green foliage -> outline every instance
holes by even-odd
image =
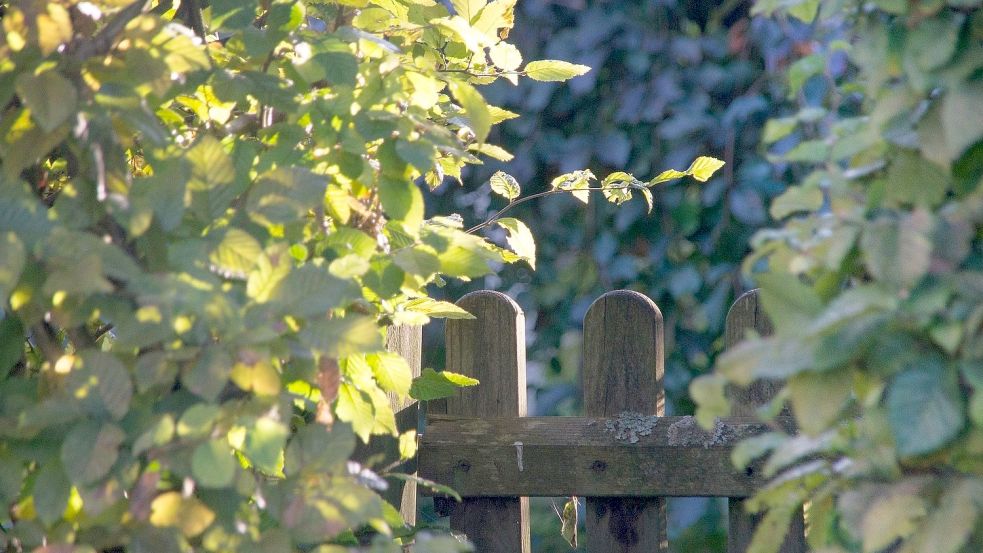
[[[414,535],[374,491],[386,484],[368,468],[349,462],[357,439],[398,435],[401,459],[415,454],[415,429],[398,429],[390,399],[445,397],[476,380],[430,370],[414,381],[406,361],[382,350],[385,325],[422,325],[434,317],[468,318],[459,307],[427,297],[431,285],[489,274],[505,263],[536,260],[530,229],[516,218],[490,220],[509,230],[509,250],[465,230],[458,217],[426,216],[422,183],[434,187],[487,157],[509,160],[510,153],[485,141],[495,125],[516,115],[488,103],[476,86],[523,76],[555,82],[585,73],[588,67],[552,60],[527,62],[507,39],[514,22],[514,0],[452,2],[453,10],[429,0],[143,2],[22,1],[0,2],[3,30],[0,46],[0,310],[0,458],[1,548],[87,550],[325,551],[370,541],[374,551],[396,551],[413,538],[424,551],[458,551],[466,547],[453,538]],[[504,191],[517,201],[519,184],[507,180]]]
[[[722,411],[719,394],[707,394],[727,383],[744,386],[759,378],[785,378],[785,390],[776,401],[788,399],[802,434],[772,433],[744,443],[735,452],[735,463],[766,455],[765,471],[775,479],[749,503],[753,509],[768,512],[751,548],[757,552],[777,551],[791,512],[807,503],[810,547],[824,551],[979,551],[983,546],[983,427],[979,415],[983,353],[983,272],[983,120],[980,115],[983,62],[983,13],[978,2],[840,2],[832,9],[821,6],[817,23],[828,35],[812,52],[789,67],[790,92],[804,106],[797,114],[769,122],[764,140],[776,162],[806,162],[810,172],[771,205],[782,226],[759,233],[744,268],[761,288],[760,296],[777,332],[769,338],[752,337],[719,359],[716,374],[694,382],[692,389],[706,423]],[[812,20],[817,2],[761,2],[755,9]],[[835,40],[845,17],[850,45]],[[801,141],[795,147],[782,143],[794,133]],[[765,405],[761,416],[772,417],[777,410]],[[846,48],[850,65],[838,71]]]

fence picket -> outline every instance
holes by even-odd
[[[387,327],[386,346],[387,350],[400,355],[407,361],[414,377],[419,376],[421,371],[422,335],[422,326],[400,326]],[[415,524],[417,511],[417,487],[415,483],[391,479],[387,490],[381,493],[382,497],[391,504],[398,508],[404,520],[409,524]],[[358,443],[352,458],[364,462],[375,459],[382,459],[385,464],[399,458],[399,447],[398,438],[376,434],[368,444]],[[399,398],[397,394],[389,393],[389,401],[396,418],[396,426],[400,432],[416,429],[419,423],[419,404],[409,398]],[[415,472],[415,460],[411,460],[396,468],[397,471]]]
[[[743,340],[748,330],[753,329],[763,336],[773,333],[773,327],[764,312],[759,300],[758,290],[751,290],[738,298],[728,312],[725,331],[726,347],[730,348]],[[747,550],[760,517],[746,512],[743,499],[728,498],[728,553],[743,553]],[[736,389],[730,391],[733,406],[732,411],[734,416],[749,416],[754,414],[755,409],[771,400],[781,388],[781,383],[776,381],[758,381],[744,390]],[[804,553],[807,549],[804,534],[804,518],[801,509],[798,514],[793,516],[792,523],[779,553]]]
[[[476,378],[481,382],[478,386],[463,389],[446,401],[446,414],[474,417],[521,417],[526,415],[526,389],[524,315],[515,302],[500,292],[480,291],[463,296],[456,304],[476,316],[474,320],[448,320],[445,329],[446,351],[446,369]],[[531,553],[530,540],[528,498],[513,497],[491,498],[469,498],[453,506],[450,516],[451,529],[465,533],[481,553]],[[459,470],[466,472],[470,467],[468,459],[459,462]]]
[[[625,411],[649,415],[664,415],[663,362],[663,316],[653,301],[638,292],[622,290],[607,293],[594,302],[586,314],[584,322],[584,364],[582,376],[585,414],[589,416],[613,416]],[[586,538],[587,550],[594,553],[667,551],[665,498],[586,498]],[[604,460],[595,463],[598,470],[604,470]]]

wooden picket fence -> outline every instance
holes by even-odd
[[[735,396],[735,416],[718,422],[712,432],[701,429],[692,417],[664,416],[664,350],[662,313],[653,301],[639,293],[625,290],[607,293],[596,300],[585,315],[582,384],[584,417],[527,417],[524,316],[517,304],[504,294],[484,290],[466,295],[457,304],[477,317],[473,320],[449,320],[446,324],[446,369],[478,378],[482,384],[462,390],[453,398],[429,404],[416,467],[420,476],[452,487],[464,498],[461,504],[446,498],[435,498],[436,506],[450,517],[451,528],[467,535],[479,553],[530,553],[528,496],[576,496],[586,499],[586,549],[592,553],[668,551],[666,496],[708,496],[729,498],[728,553],[745,552],[757,521],[743,509],[742,501],[764,482],[755,467],[739,472],[732,467],[729,454],[737,441],[767,429],[746,415],[774,395],[774,385],[760,384]],[[741,296],[729,310],[726,326],[726,346],[735,345],[751,328],[764,335],[771,331],[754,291]],[[419,369],[419,334],[408,328],[390,332],[391,346]],[[416,517],[416,489],[391,489],[391,499],[411,521]],[[806,550],[801,512],[783,544],[782,553],[798,553]],[[400,406],[402,423],[409,426],[417,419],[414,407]]]

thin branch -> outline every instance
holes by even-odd
[[[137,0],[124,8],[101,30],[91,39],[81,42],[74,51],[73,57],[80,63],[88,58],[98,55],[104,55],[112,49],[117,37],[125,28],[128,23],[143,13],[149,2],[145,0]]]
[[[640,186],[624,185],[625,186],[601,187],[590,187],[575,189],[554,189],[534,194],[511,201],[508,205],[494,213],[490,218],[483,222],[468,229],[466,233],[473,233],[492,224],[514,207],[535,199],[562,193],[571,193],[581,191],[597,191],[612,190],[635,189],[640,189]]]

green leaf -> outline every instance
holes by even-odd
[[[434,300],[430,298],[418,298],[403,304],[403,308],[409,311],[419,312],[431,317],[453,319],[475,319],[474,315],[452,303],[446,301]]]
[[[514,156],[503,148],[489,143],[483,143],[479,144],[473,144],[469,146],[469,151],[477,152],[488,156],[499,161],[507,162],[512,160]]]
[[[980,505],[979,498],[983,496],[983,482],[978,478],[958,478],[953,480],[938,502],[938,506],[930,511],[909,543],[911,551],[931,551],[935,553],[956,553],[962,549],[974,530],[979,528],[979,517],[983,512],[983,506]]]
[[[821,373],[805,372],[793,376],[787,383],[791,405],[799,427],[806,435],[815,436],[827,429],[836,419],[850,397],[853,383],[851,374],[847,371],[822,372]]]
[[[796,96],[807,79],[815,75],[822,73],[825,69],[826,61],[822,54],[815,53],[806,56],[796,61],[789,67],[788,74],[788,79],[790,90],[790,97]]]
[[[196,395],[208,401],[214,401],[229,382],[229,375],[232,371],[232,356],[221,347],[216,345],[205,346],[202,351],[201,356],[184,371],[181,376],[181,382],[185,387]]]
[[[737,469],[742,470],[751,465],[752,462],[768,454],[772,451],[781,446],[788,440],[788,436],[778,432],[769,432],[741,440],[731,452],[731,462]]]
[[[71,484],[67,478],[61,463],[55,462],[46,462],[37,473],[32,493],[35,509],[41,521],[50,526],[62,518],[67,506],[71,492]]]
[[[384,177],[380,179],[378,191],[380,199],[387,215],[393,220],[402,222],[410,228],[417,228],[421,223],[424,216],[424,203],[423,196],[418,186],[409,179],[397,179]]]
[[[511,201],[519,197],[521,193],[521,189],[519,184],[515,178],[508,174],[502,171],[496,171],[489,180],[492,191],[502,196]]]
[[[596,178],[590,170],[580,170],[564,174],[554,178],[551,182],[551,188],[555,190],[566,190],[571,191],[573,196],[585,204],[589,203],[590,192],[586,189],[590,187],[590,182]]]
[[[97,482],[105,476],[116,462],[119,454],[119,447],[125,438],[124,432],[116,425],[88,419],[76,425],[70,430],[61,447],[61,460],[71,481],[77,485],[85,485]]]
[[[647,188],[643,188],[639,190],[646,202],[647,208],[647,213],[650,215],[654,206],[653,195],[651,191]]]
[[[484,141],[490,131],[492,125],[491,116],[488,105],[485,100],[475,88],[466,83],[454,82],[449,86],[454,97],[463,109],[465,115],[470,123],[471,129],[474,133],[476,141],[480,143]]]
[[[149,521],[153,526],[162,527],[174,527],[178,529],[187,537],[195,537],[211,525],[215,518],[215,513],[195,497],[184,498],[180,492],[172,491],[160,494],[152,501]]]
[[[386,352],[387,353],[375,353],[367,355],[366,359],[372,369],[373,374],[380,388],[388,392],[393,392],[404,398],[409,393],[412,382],[412,371],[406,360],[398,354]]]
[[[386,476],[400,480],[417,483],[419,485],[430,489],[437,493],[450,496],[460,503],[463,499],[453,488],[418,476],[414,474],[394,473],[390,473]]]
[[[697,421],[702,427],[707,429],[712,428],[717,419],[721,417],[729,416],[731,409],[725,393],[726,387],[726,380],[719,375],[712,374],[710,375],[701,375],[693,379],[689,386],[690,396],[697,405],[696,416]]]
[[[558,60],[542,60],[531,62],[525,66],[524,73],[529,77],[538,81],[565,81],[584,74],[590,71],[590,67]]]
[[[302,342],[316,351],[331,357],[343,357],[356,353],[371,351],[381,346],[381,339],[379,329],[374,320],[368,317],[349,316],[340,319],[322,320],[310,322],[298,335]]]
[[[357,254],[349,254],[333,260],[328,267],[331,274],[342,279],[350,279],[364,275],[370,268],[369,260],[362,256]]]
[[[815,212],[822,206],[823,200],[823,196],[822,192],[818,187],[796,186],[790,186],[779,196],[773,200],[769,210],[770,214],[774,219],[779,220],[793,214],[804,212]]]
[[[506,229],[508,233],[506,240],[508,244],[512,249],[521,259],[526,260],[533,269],[535,269],[536,257],[536,246],[534,238],[530,229],[522,221],[512,218],[502,218],[494,221],[499,225]]]
[[[128,371],[114,355],[102,351],[86,350],[80,356],[80,367],[78,362],[68,377],[68,387],[76,397],[83,398],[84,403],[93,411],[104,411],[109,413],[117,420],[122,419],[129,409],[133,394],[133,385]]]
[[[215,421],[221,413],[221,409],[215,404],[197,403],[186,409],[178,421],[177,426],[177,434],[182,437],[189,438],[198,438],[203,437],[211,433]]]
[[[4,298],[4,304],[16,286],[20,278],[26,259],[26,251],[16,232],[0,232],[0,298]]]
[[[760,287],[760,294],[762,303],[770,319],[778,329],[805,328],[816,318],[823,308],[822,300],[812,287],[805,284],[795,275],[774,272],[757,274],[753,276]]]
[[[762,141],[766,144],[771,144],[789,135],[798,126],[799,120],[797,117],[785,117],[769,119],[766,123],[763,133]]]
[[[931,259],[932,244],[928,234],[931,229],[932,223],[927,213],[916,211],[899,220],[882,217],[868,223],[861,238],[861,244],[865,265],[872,275],[879,280],[904,288],[912,287],[928,272]]]
[[[875,553],[881,551],[900,538],[905,538],[912,534],[916,528],[919,520],[926,514],[926,507],[923,499],[918,496],[918,488],[903,483],[896,486],[885,494],[877,498],[864,514],[861,525],[863,533],[863,553]]]
[[[500,69],[504,71],[513,71],[519,68],[522,63],[522,57],[520,51],[513,45],[505,42],[501,42],[489,48],[489,55],[493,63]]]
[[[175,424],[174,419],[169,413],[160,417],[135,440],[132,447],[132,454],[138,455],[152,447],[166,444],[173,438],[175,431]]]
[[[194,192],[203,192],[216,191],[216,201],[208,201],[209,213],[216,215],[220,214],[224,207],[218,200],[220,196],[220,189],[232,183],[235,177],[235,170],[230,157],[220,142],[209,134],[203,133],[202,137],[185,155],[192,169],[191,178],[188,183],[188,189]]]
[[[688,173],[671,169],[662,172],[651,180],[648,182],[649,186],[653,186],[665,182],[688,176]]]
[[[474,386],[479,384],[478,380],[464,375],[446,371],[437,372],[430,368],[425,368],[420,376],[413,380],[410,392],[410,396],[420,401],[425,401],[449,397],[455,394],[460,387]]]
[[[694,160],[686,172],[696,180],[701,182],[705,182],[711,178],[716,171],[725,165],[725,162],[715,158],[706,156],[701,156]]]
[[[225,439],[213,439],[198,445],[193,452],[191,459],[192,474],[199,485],[206,488],[221,488],[230,485],[235,477],[237,463],[228,444]]]
[[[926,359],[921,362],[918,367],[904,371],[895,377],[891,383],[887,395],[886,404],[889,422],[895,438],[898,453],[904,457],[931,453],[952,440],[961,430],[965,422],[961,397],[951,374],[944,370],[939,360]]]
[[[302,223],[309,212],[323,204],[327,182],[325,178],[303,167],[281,167],[262,175],[249,191],[246,205],[248,216],[259,224],[269,227]]]
[[[21,321],[11,313],[6,313],[0,321],[0,381],[6,378],[10,370],[21,360],[24,355],[25,343],[25,330]]]
[[[487,2],[486,0],[451,0],[451,3],[456,13],[465,19],[469,22],[474,22],[477,18],[481,10],[486,6]]]
[[[283,423],[268,417],[263,417],[256,420],[254,424],[247,427],[242,447],[242,453],[251,464],[264,473],[274,475],[280,474],[282,469],[284,449],[286,445],[286,440],[290,433],[288,429]]]
[[[350,426],[346,424],[336,423],[330,429],[320,424],[310,424],[299,429],[291,439],[287,449],[284,472],[289,476],[303,472],[312,473],[330,471],[349,459],[356,446],[355,436]]]
[[[945,144],[951,160],[957,160],[972,145],[983,138],[983,110],[977,109],[983,100],[983,84],[973,82],[957,86],[947,91],[942,100],[941,117],[941,126],[945,140]]]
[[[935,207],[944,200],[951,185],[949,175],[944,170],[933,163],[919,156],[909,153],[903,153],[893,160],[888,170],[887,186],[885,192],[885,199],[894,202],[913,205],[917,207]]]
[[[258,241],[249,234],[237,228],[230,228],[225,233],[221,241],[212,251],[209,257],[214,269],[225,277],[245,279],[256,263],[262,253],[262,248]]]
[[[37,74],[26,72],[20,74],[16,80],[16,88],[18,95],[31,111],[33,117],[45,132],[51,132],[64,123],[75,113],[78,96],[75,86],[70,81],[55,70],[48,70]]]
[[[335,407],[335,412],[340,420],[350,423],[356,435],[360,437],[362,441],[367,443],[375,425],[375,412],[371,400],[366,398],[362,391],[347,382],[343,382],[339,387],[338,397]]]
[[[427,246],[420,245],[402,249],[394,253],[392,257],[394,263],[401,269],[410,274],[419,276],[424,278],[428,278],[440,270],[440,261],[434,249]]]
[[[297,317],[316,317],[325,315],[328,311],[361,296],[356,286],[350,281],[338,278],[331,274],[326,267],[316,265],[311,263],[292,270],[275,287],[270,295],[270,299],[282,313]]]

